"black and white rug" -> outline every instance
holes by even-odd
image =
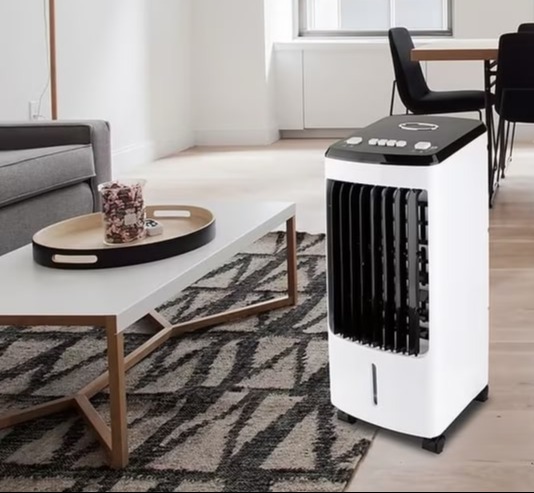
[[[299,305],[173,339],[127,373],[131,464],[123,471],[110,470],[92,432],[74,412],[55,415],[0,432],[0,491],[342,491],[371,442],[371,432],[338,421],[329,400],[325,283],[324,235],[298,234]],[[105,370],[105,341],[103,332],[87,327],[74,328],[38,327],[30,329],[0,327],[0,411],[31,405],[74,392]],[[176,322],[267,299],[284,292],[286,284],[285,233],[272,233],[159,309],[166,316]],[[147,338],[141,323],[127,332],[127,350],[137,347]],[[92,400],[105,413],[107,396],[104,392]]]

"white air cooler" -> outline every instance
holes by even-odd
[[[326,153],[329,352],[332,402],[342,419],[360,419],[391,430],[424,438],[422,447],[438,453],[443,449],[445,430],[473,400],[485,401],[488,393],[488,320],[489,297],[488,218],[488,183],[485,126],[477,120],[409,115],[388,117],[331,146]]]

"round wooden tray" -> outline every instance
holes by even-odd
[[[157,220],[163,225],[163,233],[156,236],[149,236],[129,243],[109,245],[104,243],[104,227],[101,213],[94,213],[66,220],[42,229],[33,236],[33,257],[36,262],[45,266],[66,269],[97,269],[133,265],[163,259],[190,251],[208,243],[215,237],[215,220],[213,214],[208,210],[200,207],[175,205],[146,206],[146,217]]]

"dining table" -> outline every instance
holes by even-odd
[[[492,206],[499,186],[500,175],[499,164],[497,157],[497,144],[493,114],[493,99],[492,88],[495,84],[497,72],[497,63],[499,39],[447,39],[420,44],[411,50],[411,59],[418,62],[427,61],[483,61],[485,102],[485,120],[487,128],[488,170],[488,183],[489,205]]]

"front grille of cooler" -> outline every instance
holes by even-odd
[[[335,334],[362,344],[398,353],[416,356],[428,351],[429,327],[428,224],[427,191],[416,189],[387,187],[327,180],[328,230],[328,283],[330,328]]]

